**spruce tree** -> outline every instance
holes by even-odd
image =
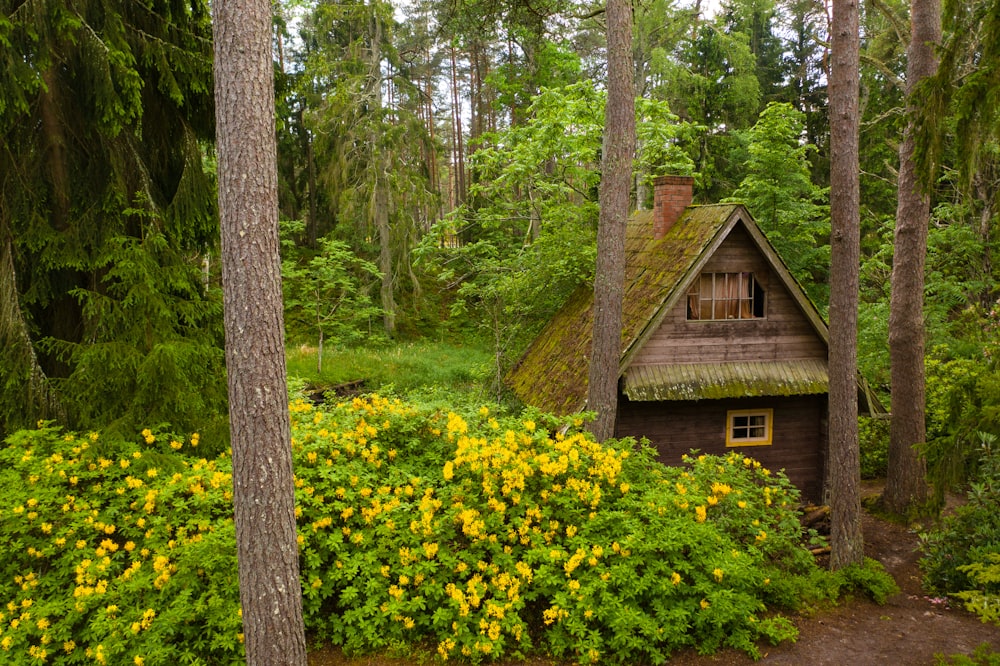
[[[52,417],[78,428],[107,427],[130,433],[137,425],[171,422],[178,429],[202,428],[225,409],[220,299],[203,279],[203,260],[218,234],[213,182],[204,165],[204,143],[212,138],[210,14],[202,0],[110,3],[106,0],[24,3],[0,12],[0,128],[5,149],[0,154],[0,280],[6,287],[0,291],[0,343],[17,352],[0,356],[0,433]]]

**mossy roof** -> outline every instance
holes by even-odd
[[[664,308],[690,276],[697,272],[739,218],[749,216],[740,204],[690,206],[661,240],[653,239],[653,212],[639,211],[628,221],[625,246],[626,270],[622,320],[622,359],[626,357]],[[586,403],[593,322],[593,292],[591,287],[582,287],[573,293],[564,306],[544,328],[506,377],[506,382],[522,401],[546,411],[561,414],[582,410]]]
[[[828,392],[828,369],[824,361],[781,361],[714,364],[688,364],[684,367],[649,369],[629,368],[630,361],[657,328],[666,313],[677,303],[695,277],[736,224],[741,223],[820,338],[828,344],[828,326],[742,204],[691,205],[661,240],[653,239],[653,212],[640,210],[628,221],[626,237],[626,268],[619,377],[628,369],[623,388],[631,400],[675,400],[819,394]],[[586,405],[593,322],[593,288],[581,287],[572,294],[560,311],[546,325],[504,380],[523,402],[554,414],[567,414],[585,409]],[[887,415],[859,372],[858,380],[860,412],[874,415]],[[698,379],[690,378],[689,372],[699,372]]]
[[[715,363],[697,363],[631,366],[625,371],[623,390],[630,400],[643,401],[716,399],[764,396],[782,396],[824,394],[828,392],[829,379],[826,362],[817,358],[785,361],[754,361]]]

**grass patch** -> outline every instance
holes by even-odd
[[[324,350],[322,373],[317,370],[317,351],[315,347],[302,346],[286,350],[288,376],[300,379],[310,386],[323,389],[359,380],[364,380],[364,390],[369,391],[408,393],[415,390],[430,387],[445,387],[451,389],[477,390],[484,374],[488,372],[491,356],[487,349],[473,345],[430,341],[398,343],[387,347]]]

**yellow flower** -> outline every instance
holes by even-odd
[[[702,609],[706,609],[709,608],[710,604],[705,598],[700,601],[700,605]]]
[[[136,655],[133,660],[133,663],[137,666],[144,666],[144,659],[142,656]]]
[[[681,583],[681,577],[679,573],[675,572],[671,575],[671,583],[675,586]]]
[[[443,471],[443,475],[445,479],[450,481],[454,476],[454,466],[452,461],[447,461],[444,466]]]
[[[696,512],[696,521],[700,523],[705,521],[707,516],[706,513],[706,507],[702,506],[697,506],[695,510]]]
[[[723,570],[719,568],[715,568],[713,571],[713,575],[719,583],[720,582],[721,582],[723,578],[724,574]]]

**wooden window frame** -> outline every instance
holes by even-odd
[[[765,300],[766,296],[765,291],[753,272],[702,272],[692,284],[687,293],[687,320],[708,322],[761,320],[766,318]],[[748,290],[743,289],[743,280],[749,280]],[[710,280],[707,292],[704,283],[706,279]]]
[[[726,418],[726,447],[759,446],[770,446],[773,442],[773,408],[768,408],[728,410]],[[749,418],[746,424],[736,425],[736,419],[743,417],[756,417],[764,417],[764,423],[760,425],[750,423]],[[749,436],[749,430],[762,427],[765,434],[755,437]],[[734,431],[738,428],[748,431],[748,437],[736,437]]]

